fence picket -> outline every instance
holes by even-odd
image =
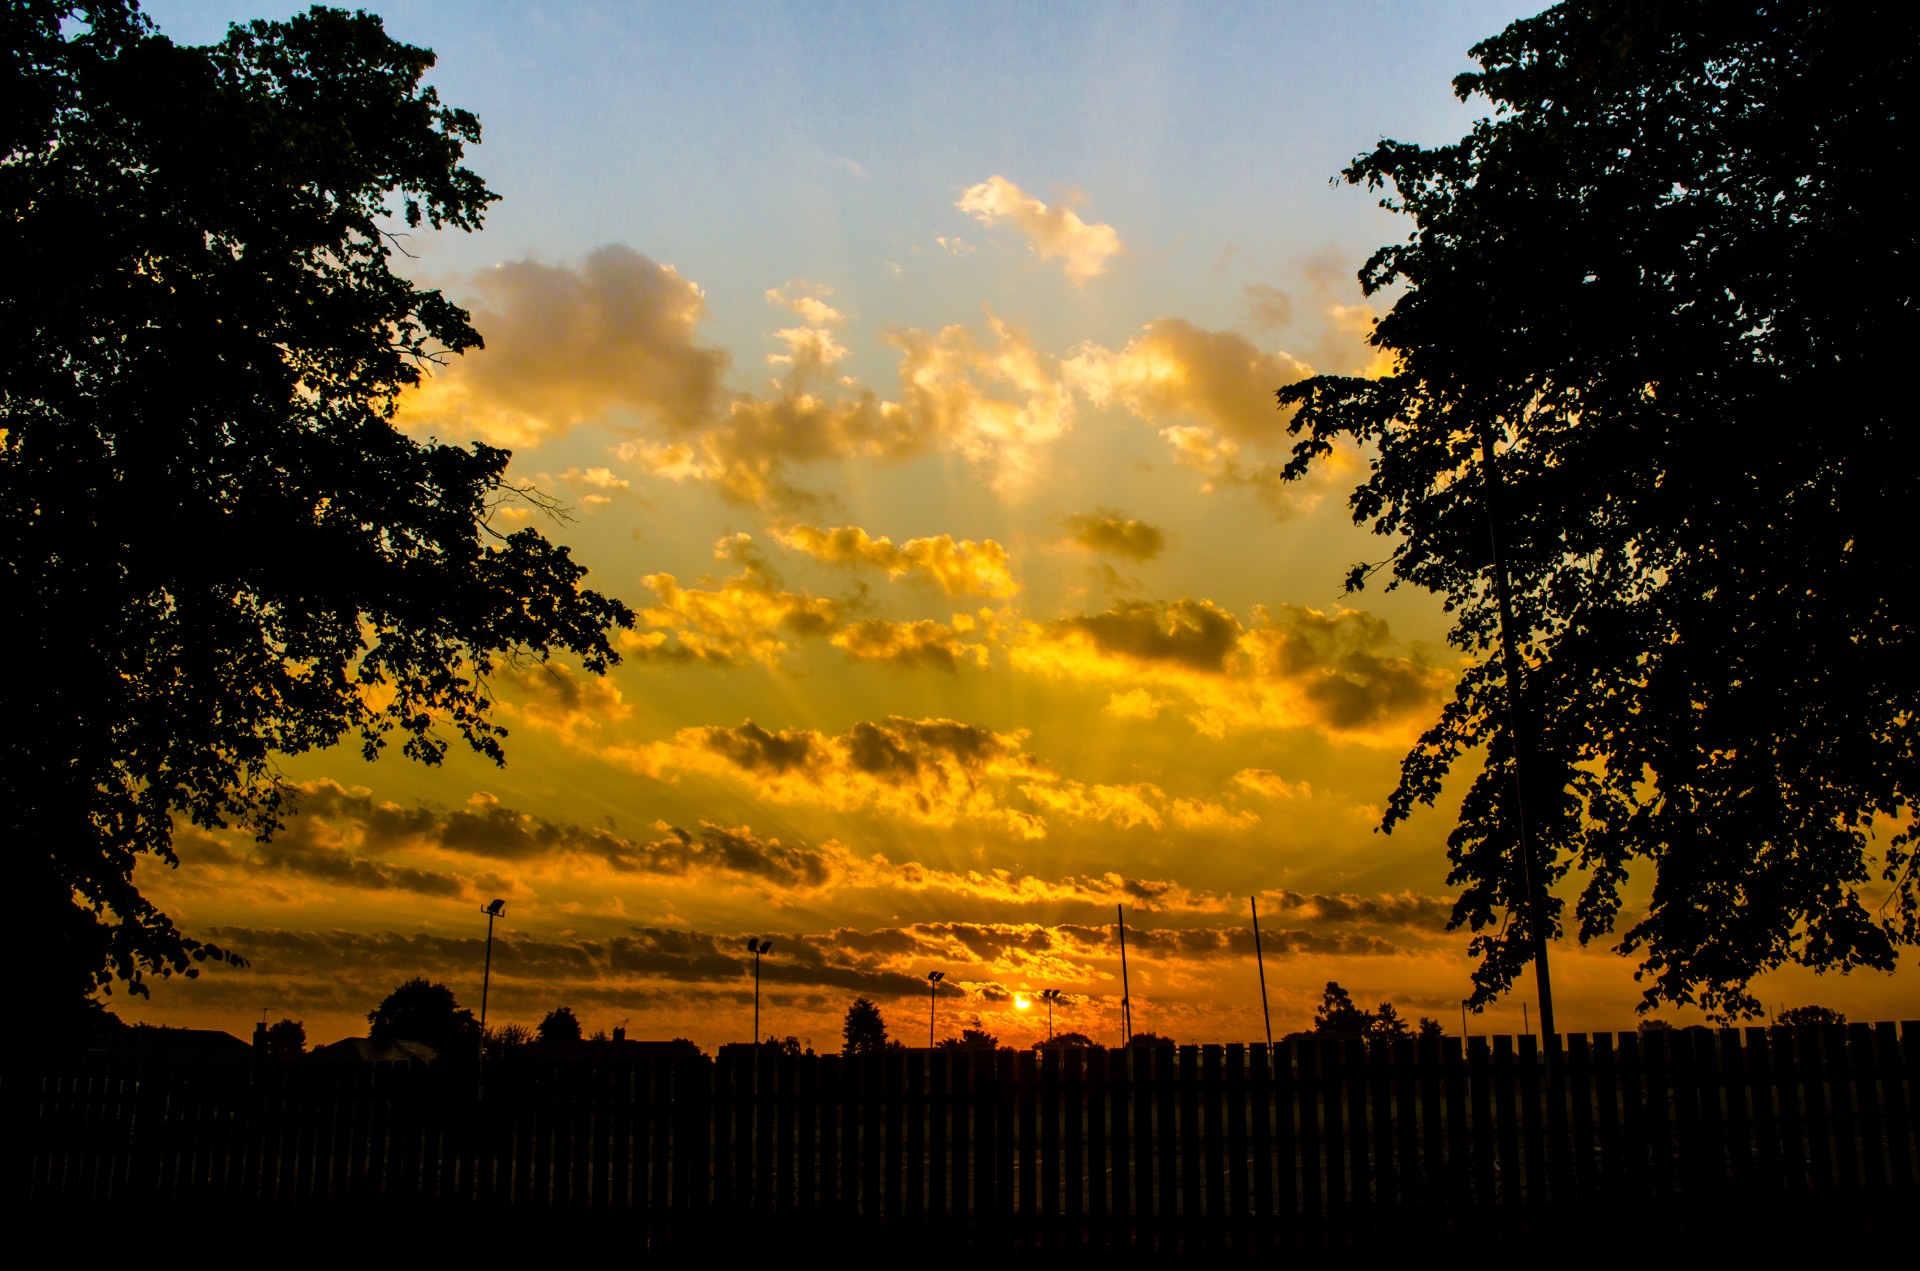
[[[754,1226],[840,1215],[974,1231],[984,1223],[1018,1246],[1111,1247],[1112,1232],[1143,1254],[1268,1248],[1357,1228],[1345,1216],[1386,1231],[1447,1214],[1709,1201],[1716,1193],[1811,1215],[1864,1203],[1875,1214],[1912,1210],[1920,1169],[1913,1094],[1920,1025],[1562,1037],[1549,1075],[1531,1038],[1460,1039],[1015,1053],[913,1052],[850,1059],[749,1052],[722,1060],[563,1059],[490,1064],[483,1098],[468,1071],[267,1062],[218,1068],[155,1064],[0,1075],[13,1107],[32,1120],[16,1134],[16,1170],[29,1204],[167,1203],[227,1209],[341,1207],[509,1209],[626,1224],[647,1239],[672,1239],[754,1215]]]

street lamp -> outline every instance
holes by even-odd
[[[754,957],[754,974],[755,994],[753,1042],[757,1047],[760,1043],[760,959],[762,955],[769,952],[772,947],[771,941],[750,937],[749,948]]]
[[[929,1050],[934,1048],[934,1031],[935,1005],[937,998],[937,986],[944,978],[944,973],[940,971],[932,971],[927,974],[930,990],[929,1025]]]
[[[1048,1037],[1049,1043],[1053,1038],[1053,1007],[1062,997],[1062,991],[1058,989],[1043,990],[1040,996],[1048,1003],[1048,1022],[1049,1026]]]
[[[491,947],[493,939],[494,920],[504,914],[504,899],[496,898],[481,910],[489,917],[485,961],[483,973],[483,984],[482,1007],[480,1017],[481,1033],[480,1044],[482,1057],[484,1057],[485,1033],[488,994],[490,986],[490,973]]]

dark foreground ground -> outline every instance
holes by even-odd
[[[38,1234],[82,1248],[155,1259],[162,1266],[184,1257],[303,1264],[333,1257],[388,1266],[418,1260],[425,1266],[470,1258],[481,1267],[514,1262],[686,1266],[753,1257],[772,1271],[804,1268],[821,1259],[837,1269],[854,1265],[975,1266],[1079,1265],[1087,1258],[1120,1265],[1376,1266],[1526,1257],[1554,1265],[1664,1266],[1676,1258],[1764,1259],[1764,1265],[1820,1259],[1886,1259],[1889,1267],[1914,1266],[1920,1223],[1894,1196],[1877,1208],[1806,1201],[1755,1203],[1691,1214],[1676,1207],[1625,1212],[1568,1211],[1348,1216],[1344,1221],[1306,1226],[1159,1223],[1096,1228],[1057,1222],[975,1222],[962,1226],[865,1223],[859,1219],[681,1224],[601,1214],[458,1209],[302,1208],[123,1205],[106,1214],[42,1206],[12,1223],[15,1236]]]

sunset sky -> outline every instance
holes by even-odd
[[[1019,1010],[1019,996],[1064,990],[1054,1026],[1118,1041],[1116,903],[1126,906],[1135,1027],[1194,1042],[1262,1037],[1248,898],[1259,897],[1274,1035],[1305,1027],[1326,980],[1459,1031],[1468,935],[1449,931],[1444,841],[1464,782],[1389,838],[1374,831],[1403,752],[1443,702],[1460,663],[1437,602],[1420,592],[1342,592],[1348,568],[1392,549],[1350,522],[1344,497],[1364,456],[1341,454],[1300,485],[1278,483],[1289,442],[1272,391],[1309,373],[1378,370],[1355,269],[1409,226],[1329,177],[1383,135],[1431,145],[1459,137],[1476,113],[1449,92],[1471,44],[1540,6],[1473,3],[1086,6],[369,4],[395,37],[438,52],[431,82],[486,130],[468,162],[501,197],[480,235],[409,236],[404,270],[469,307],[487,347],[447,366],[404,404],[399,423],[416,436],[510,446],[513,475],[563,504],[562,519],[511,501],[495,510],[495,529],[539,525],[640,616],[605,680],[556,664],[498,678],[507,767],[460,754],[438,769],[341,750],[287,761],[301,810],[272,844],[182,828],[178,870],[143,865],[139,884],[189,932],[243,952],[253,965],[156,985],[151,1002],[113,1001],[125,1018],[248,1031],[261,1014],[304,1020],[312,1042],[364,1032],[367,1009],[411,975],[443,980],[477,1011],[488,899],[502,896],[488,1020],[529,1024],[568,1004],[588,1027],[716,1045],[752,1035],[751,937],[764,937],[762,1030],[835,1050],[847,1002],[872,996],[900,1040],[925,1044],[929,971],[944,971],[938,1034],[978,1022],[1014,1045],[1045,1035],[1045,1009]],[[1631,1028],[1638,994],[1630,962],[1565,940],[1554,952],[1561,1027]],[[1777,973],[1758,988],[1774,1008],[1818,1002],[1867,1020],[1912,1013],[1912,953],[1901,978]],[[210,42],[234,19],[283,16],[305,6],[177,2],[143,6],[176,41]],[[1517,1032],[1531,983],[1470,1027]]]

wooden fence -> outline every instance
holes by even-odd
[[[379,1206],[610,1219],[651,1239],[748,1223],[764,1234],[810,1222],[1044,1233],[1035,1239],[1107,1239],[1113,1233],[1174,1229],[1258,1245],[1277,1232],[1332,1229],[1361,1218],[1429,1221],[1444,1215],[1626,1212],[1667,1203],[1702,1212],[1724,1198],[1782,1213],[1798,1201],[1907,1211],[1920,1196],[1915,1104],[1920,1022],[1840,1028],[1566,1036],[1551,1074],[1531,1037],[1221,1046],[1052,1053],[904,1051],[869,1057],[536,1061],[490,1064],[481,1092],[471,1072],[313,1062],[188,1066],[105,1066],[5,1075],[8,1099],[28,1123],[9,1136],[29,1203],[105,1212],[121,1205],[291,1210]]]

